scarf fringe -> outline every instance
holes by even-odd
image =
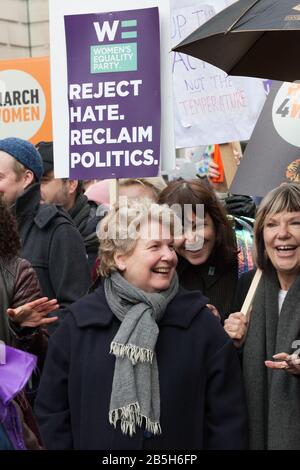
[[[110,353],[116,355],[114,356],[124,358],[126,355],[134,366],[137,362],[145,363],[143,362],[148,362],[152,364],[154,355],[154,352],[149,349],[145,348],[141,348],[135,345],[129,343],[125,345],[120,343],[112,342],[111,344]]]
[[[136,426],[142,427],[143,417],[145,420],[145,429],[155,435],[161,434],[162,432],[161,427],[159,422],[154,422],[149,418],[140,414],[140,405],[136,402],[126,406],[116,409],[109,411],[109,421],[115,428],[119,419],[121,421],[121,429],[124,435],[129,434],[131,438],[136,431]]]

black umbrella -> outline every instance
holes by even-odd
[[[231,75],[250,76],[286,81],[293,81],[300,78],[300,62],[298,54],[298,47],[300,40],[300,2],[298,5],[296,0],[239,0],[212,18],[196,30],[172,50],[193,56],[216,66]]]

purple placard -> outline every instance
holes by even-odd
[[[72,15],[64,16],[67,53],[69,120],[69,158],[70,178],[77,179],[99,179],[129,177],[145,177],[156,176],[159,170],[160,152],[161,107],[160,90],[160,44],[158,7],[145,9],[93,14]]]

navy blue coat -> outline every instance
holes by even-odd
[[[159,325],[160,332],[156,347],[160,386],[162,435],[153,437],[139,429],[133,437],[124,436],[118,426],[115,430],[108,420],[109,408],[115,358],[109,354],[110,344],[121,324],[107,305],[102,285],[92,293],[81,299],[71,306],[63,322],[51,338],[47,357],[36,402],[36,411],[46,449],[95,449],[99,450],[178,449],[242,449],[247,447],[247,426],[245,402],[240,367],[234,347],[218,321],[205,306],[207,299],[199,292],[189,292],[181,289],[169,305]]]

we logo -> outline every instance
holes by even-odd
[[[114,20],[112,21],[106,20],[102,22],[93,22],[94,27],[98,42],[98,45],[92,45],[90,50],[91,58],[91,73],[99,73],[116,72],[133,71],[137,71],[137,42],[128,41],[128,39],[132,39],[137,38],[137,20],[133,19],[134,20]]]
[[[137,31],[131,31],[125,30],[131,27],[137,27],[137,20],[125,20],[127,21],[114,20],[112,23],[108,21],[104,21],[101,26],[99,22],[93,23],[97,37],[99,43],[103,42],[107,38],[108,41],[114,41],[120,24],[121,22],[121,39],[136,38],[137,36]],[[124,27],[125,31],[122,31]]]

